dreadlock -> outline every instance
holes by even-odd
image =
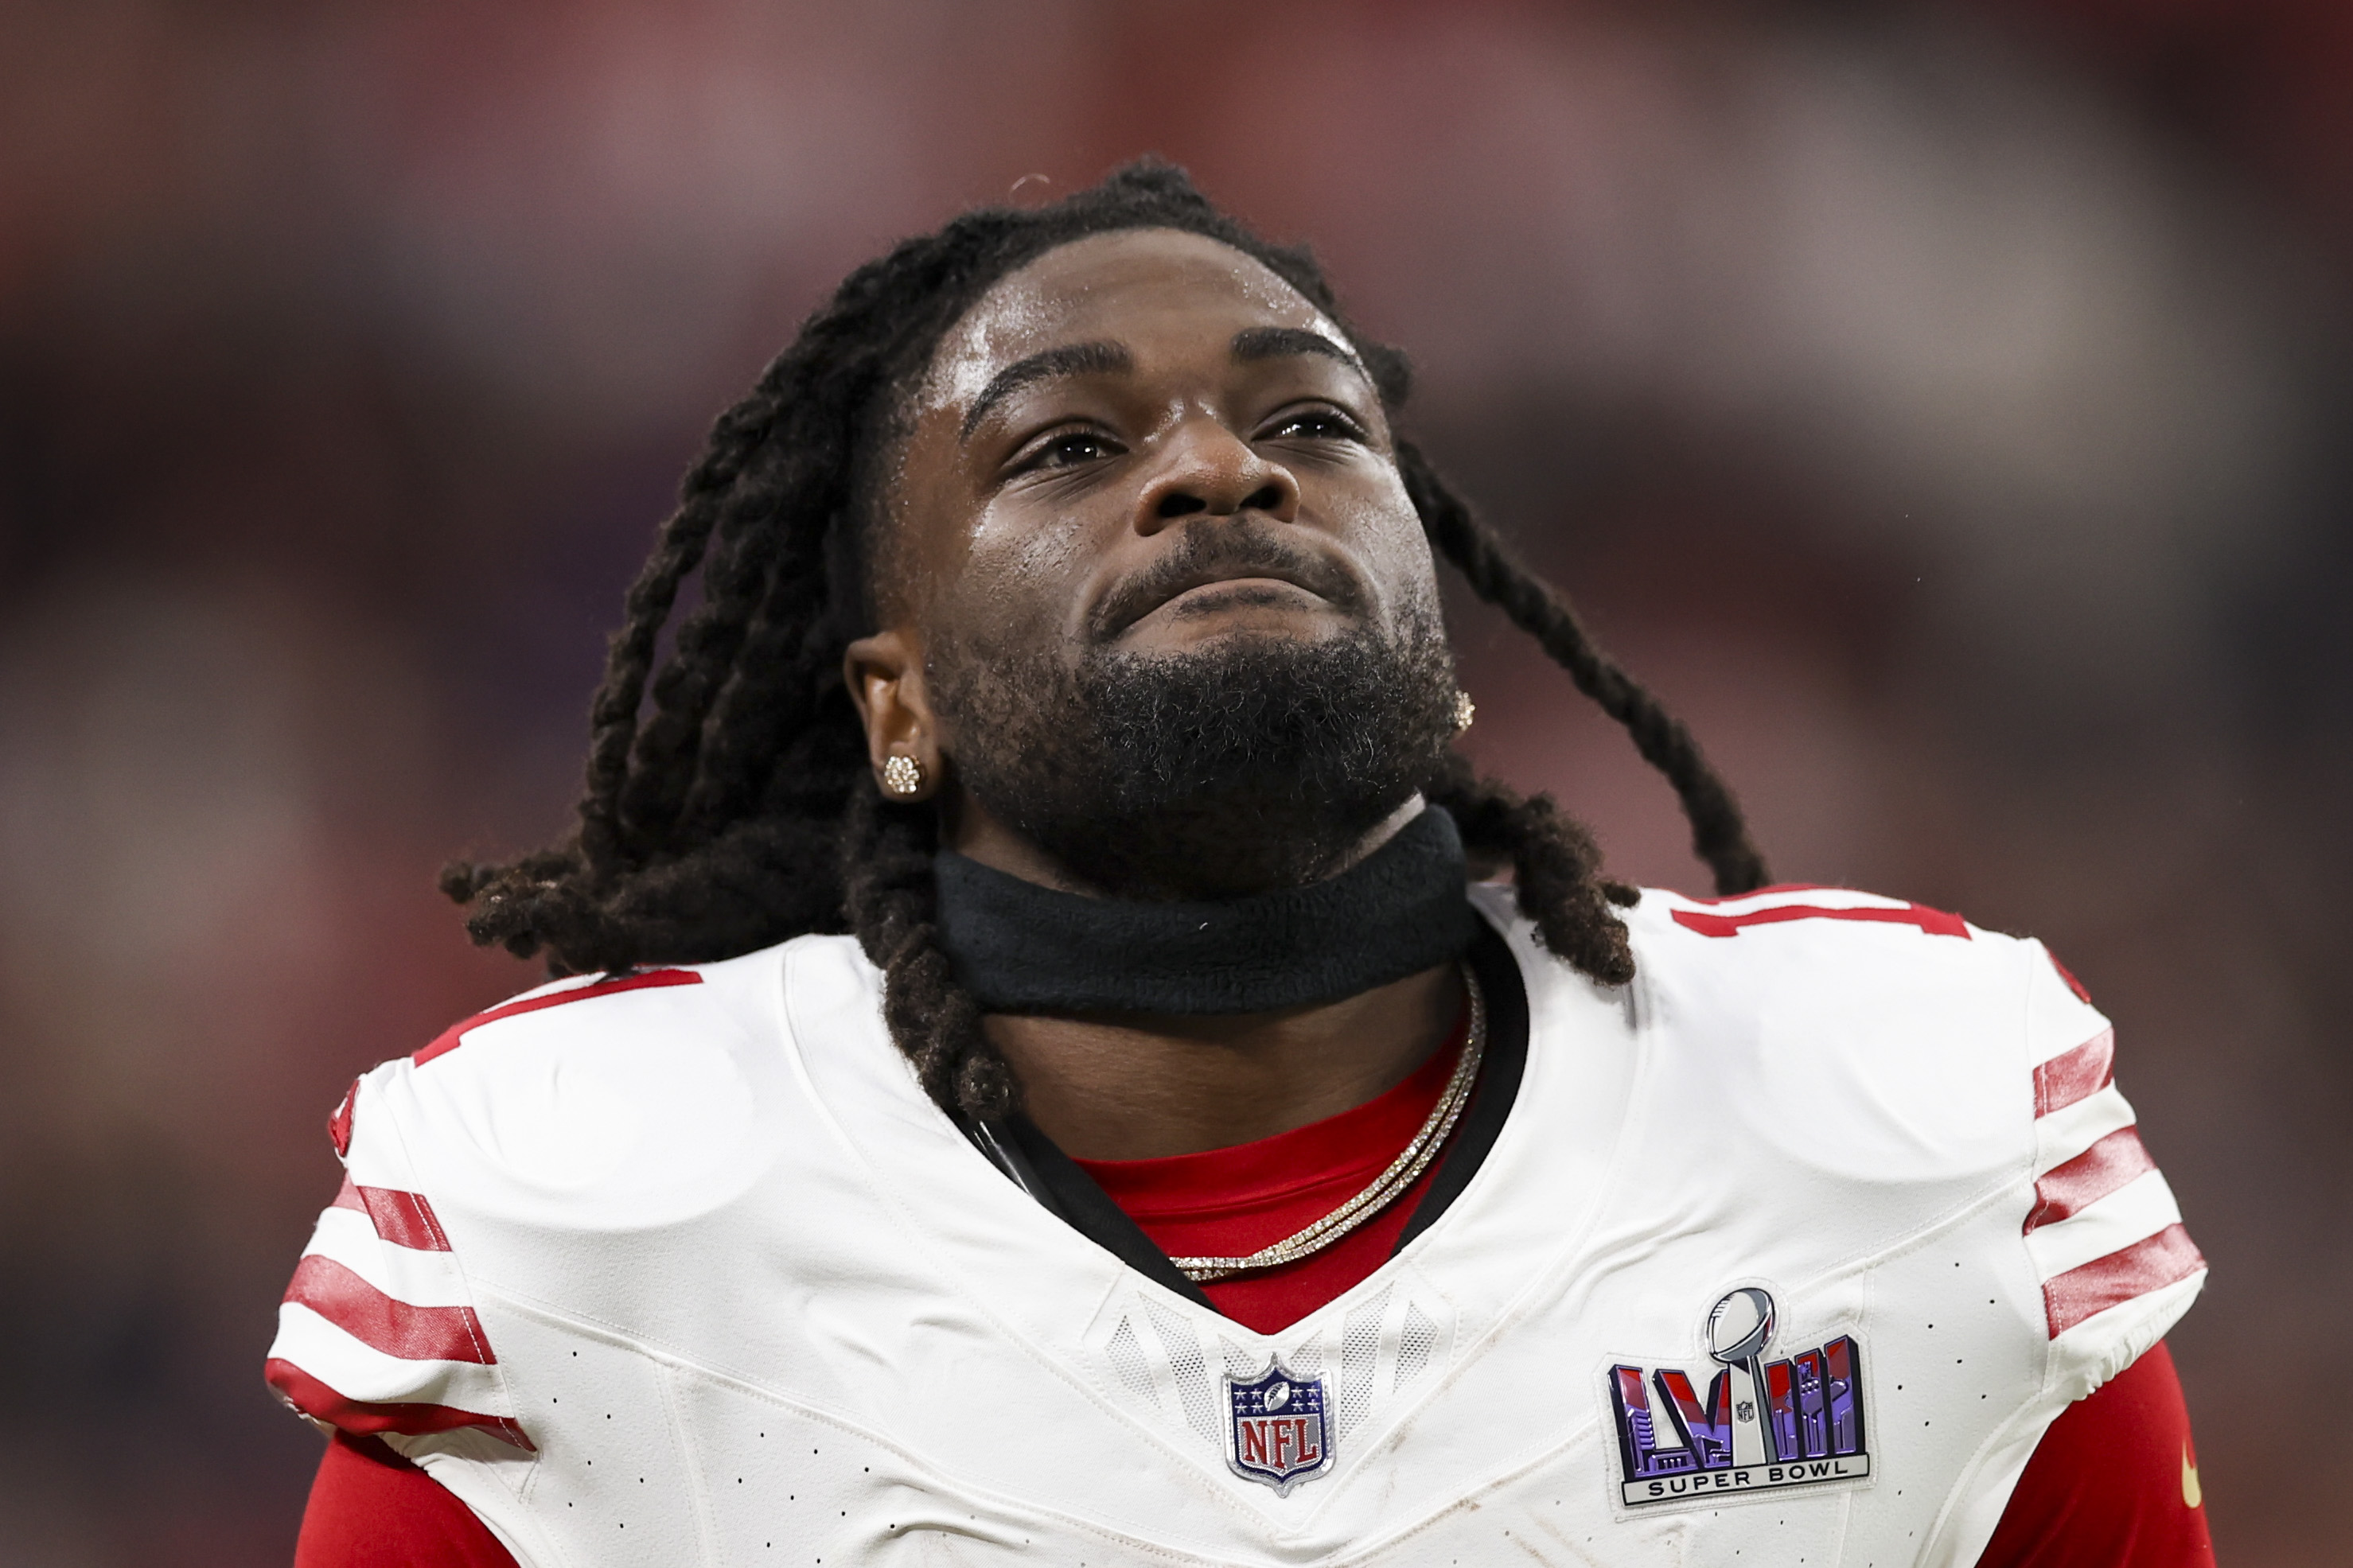
[[[980,1008],[955,984],[935,926],[934,811],[887,802],[874,784],[858,718],[839,673],[846,647],[873,622],[877,469],[909,392],[944,336],[995,282],[1047,251],[1091,234],[1157,226],[1218,240],[1263,263],[1336,322],[1343,320],[1333,291],[1309,251],[1268,244],[1215,208],[1176,167],[1147,159],[1050,206],[976,209],[855,270],[738,404],[720,416],[628,600],[591,711],[591,740],[576,831],[565,842],[503,865],[450,864],[440,877],[477,942],[545,960],[557,974],[719,960],[808,932],[850,931],[883,974],[886,1025],[935,1101],[981,1120],[1005,1115],[1019,1098],[1011,1071],[982,1032]],[[1682,723],[1599,651],[1564,600],[1523,564],[1409,443],[1398,443],[1404,484],[1436,550],[1548,652],[1674,784],[1720,894],[1747,891],[1767,879],[1734,799]],[[1519,905],[1550,951],[1599,983],[1624,984],[1634,973],[1625,928],[1611,908],[1633,894],[1601,879],[1591,836],[1545,795],[1522,796],[1451,753],[1424,793],[1451,812],[1475,863],[1513,866]],[[1389,408],[1403,403],[1409,381],[1402,354],[1350,332]],[[658,646],[685,582],[699,570],[702,595],[657,668]]]

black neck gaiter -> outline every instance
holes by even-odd
[[[1432,806],[1364,860],[1337,877],[1306,886],[1229,900],[1149,902],[1092,898],[1046,889],[946,850],[936,856],[939,933],[959,984],[987,1011],[1010,1013],[1124,1012],[1225,1016],[1337,1001],[1463,955],[1475,933],[1477,920],[1466,898],[1467,865],[1456,826],[1445,810]]]

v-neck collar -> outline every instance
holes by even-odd
[[[1488,1041],[1472,1099],[1390,1256],[1429,1229],[1464,1190],[1487,1157],[1516,1100],[1526,1060],[1529,1015],[1524,980],[1502,935],[1482,921],[1466,956],[1488,1001]],[[1202,1308],[1216,1310],[1207,1295],[1185,1275],[1086,1171],[1028,1119],[1018,1114],[986,1129],[965,1126],[975,1145],[1043,1207],[1128,1267]]]
[[[1192,1311],[1211,1310],[1099,1189],[1102,1235],[1129,1238],[1109,1247],[1035,1194],[1048,1178],[1016,1150],[1009,1166],[997,1164],[927,1097],[881,1021],[881,976],[847,938],[811,938],[785,949],[784,1008],[788,1063],[820,1120],[833,1130],[848,1178],[870,1186],[902,1226],[902,1241],[932,1260],[946,1287],[1035,1344],[1065,1347],[1113,1292],[1138,1288]],[[1589,1230],[1611,1178],[1641,1053],[1645,984],[1608,990],[1576,973],[1540,947],[1531,928],[1511,910],[1508,889],[1472,889],[1483,931],[1472,952],[1494,967],[1491,993],[1514,1014],[1518,1083],[1499,1071],[1466,1120],[1461,1148],[1443,1165],[1393,1257],[1366,1280],[1271,1339],[1219,1315],[1219,1331],[1263,1343],[1311,1335],[1328,1316],[1379,1290],[1403,1268],[1442,1266],[1449,1293],[1479,1319],[1504,1310],[1562,1248]],[[1531,1095],[1545,1104],[1541,1126],[1528,1126]]]

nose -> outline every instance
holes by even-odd
[[[1195,515],[1229,516],[1246,510],[1260,512],[1281,523],[1295,521],[1301,499],[1297,481],[1288,469],[1267,459],[1215,418],[1202,417],[1187,421],[1166,438],[1162,458],[1138,497],[1136,524],[1139,532],[1149,535],[1179,520]]]

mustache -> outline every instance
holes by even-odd
[[[1107,642],[1175,596],[1204,583],[1250,576],[1276,578],[1313,593],[1343,610],[1360,616],[1366,608],[1363,588],[1355,574],[1335,559],[1293,543],[1276,531],[1249,521],[1192,525],[1186,529],[1174,551],[1113,585],[1100,600],[1087,620],[1092,639]]]

